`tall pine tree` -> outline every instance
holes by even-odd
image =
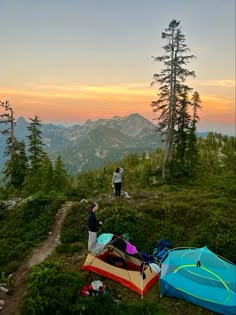
[[[187,86],[185,84],[179,92],[179,98],[177,106],[176,124],[176,128],[174,145],[176,148],[176,160],[184,169],[185,160],[185,156],[188,140],[188,136],[191,118],[190,114],[189,113],[189,108],[191,104],[190,99],[189,101],[188,93],[191,89]]]
[[[200,118],[199,119],[198,111],[202,108],[200,94],[196,91],[195,91],[192,96],[191,103],[193,110],[192,121],[191,119],[188,137],[188,142],[186,156],[187,154],[187,167],[189,176],[191,176],[193,172],[194,166],[195,168],[198,160],[198,158],[197,139],[196,132],[196,126]]]
[[[43,148],[44,145],[42,139],[41,122],[38,117],[38,116],[33,117],[35,118],[30,118],[30,124],[27,128],[29,132],[28,138],[29,142],[29,146],[28,150],[29,156],[28,155],[29,164],[29,168],[27,172],[24,188],[24,194],[26,195],[34,193],[40,191],[41,187],[40,168],[42,163],[42,160],[45,154],[45,152]]]
[[[158,99],[151,103],[154,112],[158,112],[159,116],[157,117],[158,121],[158,129],[164,137],[165,148],[164,151],[164,156],[162,166],[162,177],[166,178],[166,166],[171,163],[173,157],[174,143],[175,145],[176,126],[178,125],[177,116],[180,111],[178,107],[179,101],[179,91],[183,90],[184,83],[187,77],[195,76],[194,71],[190,71],[185,67],[194,56],[188,54],[189,50],[185,43],[185,37],[182,33],[180,26],[180,21],[172,20],[167,28],[162,34],[162,39],[166,40],[167,44],[163,47],[165,54],[160,57],[154,57],[154,61],[159,61],[164,63],[165,68],[161,70],[160,74],[154,74],[152,84],[156,82],[159,84],[159,88]]]
[[[42,140],[41,122],[38,117],[38,116],[33,117],[35,118],[30,118],[31,123],[30,124],[27,128],[29,132],[28,138],[29,142],[29,150],[28,148],[29,154],[29,158],[30,166],[32,171],[36,171],[40,168],[41,161],[45,153],[44,149],[43,148],[44,144]]]

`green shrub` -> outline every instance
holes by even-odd
[[[87,224],[87,220],[88,210],[86,207],[86,205],[82,205],[78,203],[71,207],[65,219],[61,228],[60,239],[61,243],[64,244],[76,242],[86,241],[88,232]]]
[[[63,271],[60,265],[52,263],[43,263],[32,268],[32,271],[27,280],[27,295],[21,309],[21,315],[40,315],[71,314],[78,295],[78,290],[81,286],[81,281],[78,273],[75,273]]]
[[[32,247],[46,237],[47,237],[49,229],[53,221],[54,216],[63,201],[62,196],[37,194],[26,199],[21,205],[7,212],[7,213],[1,221],[0,228],[0,267],[5,270],[9,270],[7,265],[14,261],[15,263],[10,265],[16,268],[18,262],[22,260]],[[15,270],[10,269],[10,273]]]

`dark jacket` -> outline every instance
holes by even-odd
[[[95,213],[93,211],[89,211],[88,218],[88,227],[89,231],[93,232],[97,232],[98,231],[100,226],[99,222],[96,217]]]

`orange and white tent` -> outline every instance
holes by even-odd
[[[141,295],[143,297],[145,294],[158,279],[160,275],[155,272],[147,265],[145,263],[141,255],[137,251],[134,255],[126,252],[128,242],[122,238],[114,235],[109,243],[105,245],[103,249],[97,254],[89,253],[81,269],[91,271],[100,275],[104,277],[109,278],[127,287]]]

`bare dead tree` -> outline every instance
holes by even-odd
[[[0,101],[0,125],[6,125],[6,127],[2,129],[0,129],[0,134],[2,134],[6,136],[8,136],[7,142],[7,146],[6,153],[7,154],[14,152],[15,142],[14,132],[15,122],[14,113],[13,109],[10,104],[9,101]]]

